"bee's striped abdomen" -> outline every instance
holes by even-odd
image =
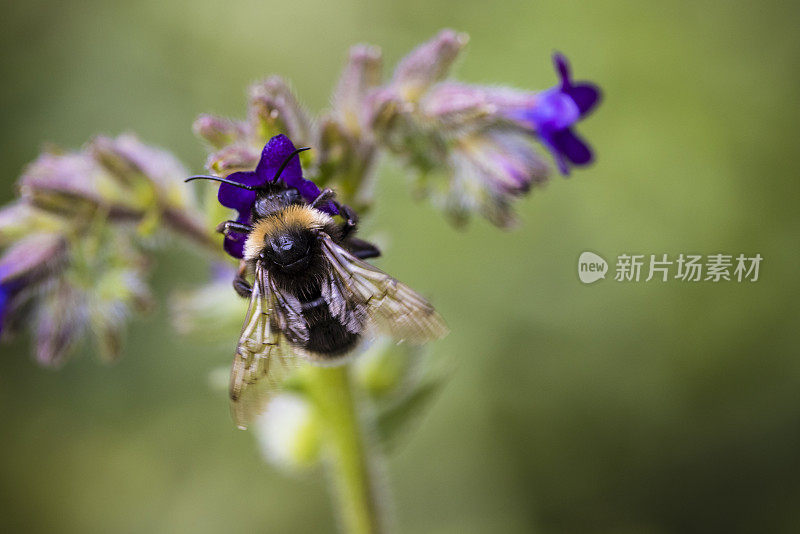
[[[303,316],[308,325],[308,339],[303,345],[304,349],[323,358],[332,358],[346,354],[355,347],[359,340],[360,336],[351,332],[336,318],[331,315],[328,303],[320,297],[303,304]]]

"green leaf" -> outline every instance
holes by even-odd
[[[420,419],[425,410],[437,396],[445,382],[444,376],[421,383],[400,401],[379,412],[376,419],[377,434],[381,443],[385,450],[390,450],[396,446],[401,436],[408,433],[413,425]]]

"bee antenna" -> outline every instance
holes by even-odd
[[[201,179],[215,181],[231,185],[243,189],[251,191],[263,190],[267,186],[256,187],[243,184],[215,176],[201,175],[196,175],[186,179],[185,182]],[[302,147],[295,150],[289,155],[285,159],[277,170],[270,182],[274,182],[277,180],[288,165],[293,157],[302,152],[310,149],[312,147]]]
[[[202,179],[220,182],[251,191],[258,189],[256,187],[250,186],[229,180],[214,176],[200,175],[196,175],[186,179],[185,182],[189,182],[195,180]]]
[[[295,156],[301,152],[305,151],[310,149],[312,147],[302,147],[295,150],[289,155],[287,157],[282,163],[276,172],[274,176],[270,182],[275,182],[280,176],[292,159]]]

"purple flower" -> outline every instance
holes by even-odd
[[[227,176],[228,180],[250,186],[263,186],[272,181],[282,163],[296,150],[289,138],[282,134],[272,137],[265,145],[255,171],[236,172]],[[244,224],[252,224],[252,211],[256,198],[256,192],[223,183],[219,186],[218,199],[221,204],[238,212],[237,222]],[[312,202],[322,193],[313,181],[304,179],[300,162],[298,157],[293,157],[278,178],[288,187],[295,188],[306,202]],[[227,253],[236,258],[242,258],[246,235],[231,231],[225,238],[224,247]],[[339,214],[331,202],[320,206],[320,210],[332,215]]]
[[[10,326],[7,322],[18,322],[13,320],[15,312],[19,310],[21,303],[18,297],[25,289],[25,280],[14,277],[14,269],[9,265],[0,264],[0,334]],[[24,302],[24,295],[22,299]]]
[[[11,289],[8,285],[4,283],[0,283],[0,334],[2,334],[5,317],[8,303],[10,299]]]
[[[9,270],[4,266],[0,266],[0,338],[4,331],[12,332],[15,331],[20,323],[20,317],[18,317],[28,301],[29,297],[24,280],[14,279],[9,279],[8,274]]]
[[[5,250],[0,260],[0,333],[8,326],[7,321],[19,312],[25,302],[31,295],[31,288],[40,287],[45,281],[49,280],[63,267],[66,256],[66,243],[62,237],[54,233],[40,232],[31,234],[15,242]]]
[[[571,127],[590,112],[597,104],[600,98],[600,90],[596,85],[584,82],[574,84],[571,79],[567,59],[557,52],[553,57],[554,65],[561,80],[560,85],[539,93],[531,106],[511,112],[510,117],[520,122],[525,126],[535,131],[541,141],[552,153],[562,174],[569,174],[570,164],[578,166],[590,163],[593,159],[592,151],[584,141],[572,131]]]

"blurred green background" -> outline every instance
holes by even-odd
[[[383,165],[376,213],[369,227],[390,236],[391,246],[382,266],[432,297],[453,330],[433,351],[458,360],[452,379],[419,426],[387,463],[400,531],[427,533],[569,533],[800,532],[800,252],[796,147],[800,8],[794,2],[452,2],[425,0],[267,3],[252,1],[32,2],[4,4],[0,35],[0,154],[6,170],[0,181],[0,201],[12,199],[15,179],[45,141],[77,148],[93,134],[136,131],[143,140],[170,148],[194,171],[202,170],[204,148],[191,134],[191,122],[201,111],[243,116],[246,84],[273,72],[287,76],[311,110],[324,109],[349,45],[366,41],[382,46],[387,66],[444,26],[472,35],[457,75],[467,81],[543,89],[555,83],[549,56],[557,48],[571,58],[576,78],[596,80],[606,92],[602,106],[580,129],[599,154],[597,165],[551,184],[519,203],[521,226],[508,234],[475,220],[465,232],[454,231],[428,204],[414,204],[399,166]],[[0,348],[0,529],[6,532],[333,532],[335,525],[321,474],[287,477],[261,461],[252,435],[233,429],[224,394],[208,389],[208,371],[230,361],[231,343],[209,346],[174,336],[168,324],[166,296],[175,288],[191,288],[205,280],[205,265],[183,248],[162,255],[154,273],[160,311],[133,323],[122,362],[101,366],[89,350],[57,373],[33,364],[25,336]],[[764,258],[758,283],[619,283],[609,279],[587,287],[576,279],[577,256],[590,249],[613,261],[619,253],[760,253]]]

